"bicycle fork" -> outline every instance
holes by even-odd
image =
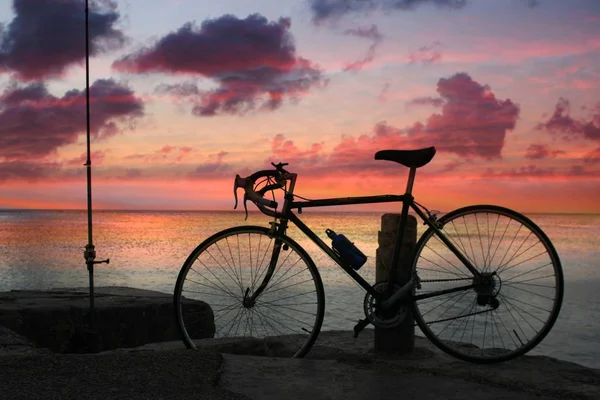
[[[272,254],[268,268],[262,281],[259,287],[250,296],[250,287],[247,287],[241,304],[246,308],[252,308],[255,304],[257,299],[264,291],[268,285],[275,271],[281,250],[283,242],[276,232],[278,224],[272,223],[271,233],[275,238]]]

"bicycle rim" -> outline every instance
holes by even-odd
[[[424,334],[439,348],[456,357],[470,362],[491,363],[510,360],[526,353],[539,344],[552,328],[558,316],[563,296],[563,276],[559,258],[551,242],[539,227],[526,217],[509,209],[495,206],[472,206],[456,210],[441,218],[442,232],[477,269],[487,275],[487,282],[467,290],[454,292],[416,301],[414,305],[415,320]],[[415,270],[421,282],[421,288],[415,291],[417,295],[476,283],[472,274],[429,228],[417,244],[415,255]]]
[[[289,237],[282,237],[281,250],[275,267],[266,287],[254,304],[246,304],[243,299],[250,297],[261,284],[267,275],[276,240],[269,237],[267,227],[242,226],[225,230],[214,235],[199,245],[190,255],[180,271],[176,286],[174,299],[177,322],[185,344],[189,348],[195,349],[200,346],[216,346],[221,352],[228,352],[286,357],[302,357],[307,353],[317,337],[321,327],[324,313],[324,293],[321,279],[314,263],[303,248]]]

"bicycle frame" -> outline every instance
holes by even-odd
[[[285,234],[289,222],[293,223],[311,240],[346,272],[366,291],[376,299],[382,301],[381,305],[384,309],[408,300],[408,295],[413,293],[414,282],[413,277],[392,296],[384,299],[384,294],[377,291],[355,270],[349,265],[308,227],[292,210],[297,210],[300,215],[305,208],[399,202],[403,204],[400,222],[397,233],[392,262],[388,278],[388,289],[391,290],[396,282],[396,269],[399,268],[400,248],[402,243],[409,209],[412,209],[435,234],[473,274],[475,283],[480,281],[481,274],[472,264],[440,230],[435,220],[431,218],[420,209],[414,201],[412,194],[412,188],[416,171],[411,167],[406,192],[402,195],[383,195],[337,198],[320,199],[304,201],[293,201],[293,192],[297,175],[291,173],[290,186],[287,192],[282,210],[278,213],[259,207],[265,214],[274,216],[280,220],[275,236],[276,240],[271,264],[262,283],[249,300],[254,301],[262,292],[269,281],[275,267],[282,242],[277,243],[277,236]],[[436,296],[469,289],[475,287],[476,283],[409,297],[409,301],[415,301]]]

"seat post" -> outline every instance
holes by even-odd
[[[410,168],[409,175],[407,183],[406,194],[411,195],[412,193],[413,185],[415,177],[416,172],[416,168],[415,167],[411,167],[413,168]]]

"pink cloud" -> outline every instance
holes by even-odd
[[[388,168],[380,162],[373,159],[375,152],[384,149],[411,149],[435,146],[440,153],[453,154],[468,160],[473,159],[490,160],[500,158],[507,131],[514,129],[520,110],[518,105],[509,100],[497,99],[490,87],[474,81],[468,74],[461,73],[439,80],[437,90],[442,102],[440,112],[432,114],[425,123],[418,122],[407,128],[396,128],[384,122],[378,123],[371,133],[356,136],[344,135],[330,154],[326,154],[322,143],[316,143],[305,149],[299,149],[292,140],[287,139],[282,135],[277,135],[273,141],[272,159],[284,161],[292,160],[297,168],[317,174],[321,170],[331,170],[360,173]]]
[[[106,153],[102,151],[91,151],[90,158],[92,159],[93,165],[102,165],[105,159]],[[82,153],[79,157],[66,161],[66,165],[73,166],[80,166],[84,165],[87,161],[87,153]]]
[[[521,109],[509,99],[503,100],[497,99],[489,86],[480,84],[473,80],[467,73],[460,73],[448,78],[439,79],[437,91],[444,102],[440,113],[432,114],[425,124],[417,123],[407,130],[408,137],[420,147],[425,147],[429,144],[435,144],[439,151],[452,153],[465,157],[474,157],[486,159],[500,158],[506,132],[515,128],[516,122]]]
[[[541,131],[545,131],[564,140],[569,140],[581,138],[592,140],[600,140],[600,108],[592,108],[590,117],[577,119],[571,115],[571,108],[569,100],[561,97],[558,101],[554,111],[548,120],[537,124],[536,129]]]
[[[159,153],[166,154],[164,155],[171,153],[173,151],[174,147],[169,145],[165,145],[161,150],[160,148]]]
[[[176,159],[177,162],[181,161],[186,158],[189,154],[193,152],[195,150],[191,147],[184,146],[186,147],[180,147],[178,151],[178,155]]]
[[[388,96],[389,90],[391,86],[390,82],[386,82],[383,86],[377,98],[379,102],[385,102],[388,100]]]
[[[372,42],[367,51],[366,55],[360,60],[348,64],[344,67],[344,71],[357,71],[363,69],[368,64],[372,63],[374,59],[376,51],[383,38],[376,25],[373,25],[369,28],[361,27],[353,29],[349,29],[344,32],[344,34],[368,39]]]
[[[302,150],[296,146],[292,140],[286,139],[284,135],[278,133],[273,139],[271,147],[271,154],[270,159],[276,161],[292,163],[299,168],[314,169],[326,163],[326,159],[323,150],[323,143],[312,143],[307,150]],[[270,161],[266,160],[265,164],[270,166]]]
[[[584,155],[584,163],[589,164],[599,164],[600,162],[600,147]]]
[[[582,179],[596,179],[600,178],[600,170],[586,168],[585,166],[576,164],[577,165],[571,165],[561,169],[554,167],[539,167],[535,165],[529,165],[515,168],[513,167],[508,167],[500,169],[495,169],[489,168],[480,176],[483,178],[494,178],[512,179],[517,178],[538,180],[539,179],[546,179],[555,180],[579,178]]]
[[[408,57],[409,61],[409,64],[414,64],[419,63],[427,65],[428,64],[432,64],[441,61],[442,55],[440,49],[442,45],[439,41],[435,41],[430,45],[420,47],[417,51],[410,53]]]
[[[505,37],[503,38],[473,38],[468,50],[460,50],[449,48],[444,51],[444,61],[448,63],[483,63],[495,61],[500,61],[509,64],[515,64],[522,63],[528,60],[536,59],[553,58],[589,54],[597,52],[600,48],[600,39],[594,38],[590,38],[577,41],[563,41],[543,39],[525,41]]]
[[[565,154],[565,152],[561,150],[553,150],[549,148],[549,146],[542,144],[531,144],[527,149],[525,154],[525,158],[532,159],[557,158],[556,157],[561,154]]]
[[[166,145],[158,150],[147,153],[137,153],[126,156],[125,159],[136,160],[140,160],[145,163],[150,164],[159,164],[179,162],[186,158],[191,153],[195,151],[192,147],[177,147],[169,145]]]
[[[572,81],[573,87],[574,87],[579,90],[591,90],[599,88],[599,84],[598,81],[589,79],[575,79]]]
[[[225,175],[230,177],[231,175],[232,166],[224,162],[224,157],[229,153],[225,151],[221,151],[218,153],[209,155],[208,160],[203,163],[199,164],[195,169],[189,176],[194,178],[203,177],[201,178],[211,177],[215,179],[221,178]]]

